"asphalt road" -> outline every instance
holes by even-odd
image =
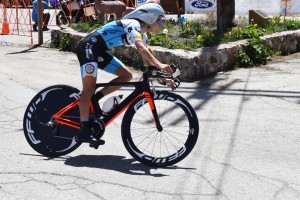
[[[280,59],[265,66],[257,68],[243,69],[221,73],[212,78],[193,83],[182,83],[177,93],[185,97],[192,105],[196,111],[200,122],[200,135],[195,148],[187,158],[174,166],[161,169],[150,168],[135,161],[126,151],[120,137],[120,118],[109,126],[104,137],[106,144],[97,150],[89,148],[88,145],[82,145],[72,153],[59,158],[49,159],[38,154],[26,143],[22,128],[23,114],[28,103],[37,92],[48,86],[56,84],[68,84],[80,89],[81,85],[77,59],[75,54],[42,47],[31,49],[12,40],[11,42],[1,42],[0,53],[0,199],[44,200],[93,199],[117,199],[206,200],[239,200],[243,199],[260,200],[272,199],[291,200],[300,199],[300,96],[300,63],[299,54]],[[114,77],[99,71],[99,82],[105,82]],[[140,73],[134,72],[134,79],[138,79]],[[119,91],[125,95],[129,90],[124,89]]]

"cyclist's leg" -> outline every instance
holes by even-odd
[[[97,71],[98,67],[97,63],[93,62],[89,62],[81,66],[82,86],[82,91],[80,100],[79,104],[80,110],[80,120],[83,121],[88,121],[89,117],[89,108],[91,96],[93,95],[95,89],[97,77]]]
[[[104,60],[111,60],[107,65],[103,66],[101,66],[101,62],[100,61],[99,66],[105,71],[114,74],[118,77],[109,82],[111,83],[116,82],[129,82],[132,78],[132,74],[129,68],[126,66],[118,59],[107,52],[102,56],[104,56]],[[107,87],[104,87],[101,91],[102,95],[104,96],[113,92],[119,89],[122,86],[111,86]]]
[[[98,64],[97,61],[97,55],[99,54],[97,50],[92,48],[94,46],[90,42],[91,40],[96,39],[97,35],[93,33],[86,37],[79,43],[77,51],[77,56],[80,63],[80,67],[82,80],[82,92],[79,103],[80,117],[80,121],[81,125],[80,134],[78,137],[79,140],[83,142],[89,142],[91,134],[91,130],[89,126],[89,117],[90,105],[90,101],[95,89],[96,84]]]
[[[95,88],[96,84],[97,74],[98,64],[95,62],[90,62],[81,66],[82,84],[82,91],[79,104],[80,116],[80,123],[81,125],[80,134],[77,139],[82,142],[89,142],[91,139],[91,130],[89,126],[89,118],[90,104],[91,96],[93,95]]]

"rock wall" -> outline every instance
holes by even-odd
[[[179,78],[183,81],[196,81],[202,78],[216,73],[221,71],[228,70],[235,62],[237,58],[238,52],[244,48],[247,42],[245,39],[240,41],[209,47],[202,48],[191,51],[186,51],[179,49],[168,49],[160,47],[150,47],[153,51],[154,56],[162,63],[173,63],[182,68]],[[276,33],[262,37],[264,45],[265,45],[273,50],[277,50],[285,54],[295,53],[297,51],[297,47],[300,40],[300,29],[295,31],[289,31],[278,33]],[[52,40],[60,38],[66,33],[71,40],[70,45],[67,50],[75,52],[80,39],[87,34],[78,33],[71,30],[52,30],[51,34]],[[122,56],[133,61],[142,62],[142,57],[137,52],[134,46],[127,46],[115,48],[111,51],[114,56]]]

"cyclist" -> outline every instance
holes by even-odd
[[[91,33],[81,40],[78,46],[77,55],[79,60],[83,87],[79,105],[81,125],[80,133],[77,138],[77,141],[84,142],[92,142],[91,131],[89,125],[89,110],[90,100],[95,88],[98,68],[110,73],[114,74],[118,77],[114,79],[110,82],[129,82],[132,78],[131,70],[126,66],[117,58],[111,55],[108,50],[114,47],[119,46],[134,44],[144,60],[145,64],[155,66],[164,72],[170,75],[172,71],[171,67],[167,64],[164,64],[160,62],[154,57],[146,46],[147,37],[146,32],[155,32],[163,23],[162,19],[164,15],[164,9],[159,4],[153,3],[148,3],[139,7],[127,15],[120,20],[113,21],[105,25]],[[102,89],[100,95],[101,99],[104,96],[113,92],[120,88],[119,86],[110,86]],[[173,84],[172,80],[164,80],[170,84]]]

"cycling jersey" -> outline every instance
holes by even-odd
[[[123,19],[125,20],[120,20],[111,22],[96,30],[96,32],[100,34],[102,37],[108,49],[118,46],[134,44],[137,40],[139,40],[143,41],[145,46],[147,46],[146,42],[147,38],[146,34],[141,35],[141,27],[138,21],[130,19]]]
[[[107,50],[111,49],[114,47],[135,44],[136,41],[143,41],[144,46],[147,46],[147,39],[148,39],[146,34],[141,34],[141,28],[140,24],[137,20],[131,19],[124,19],[111,22],[105,25],[91,33],[89,35],[82,39],[78,46],[77,53],[78,58],[82,69],[81,68],[82,77],[84,77],[91,74],[86,74],[86,69],[88,65],[89,72],[93,71],[94,73],[92,74],[95,78],[97,76],[96,71],[98,70],[91,70],[91,67],[100,68],[110,73],[113,73],[120,67],[125,65],[115,57],[108,53]]]

